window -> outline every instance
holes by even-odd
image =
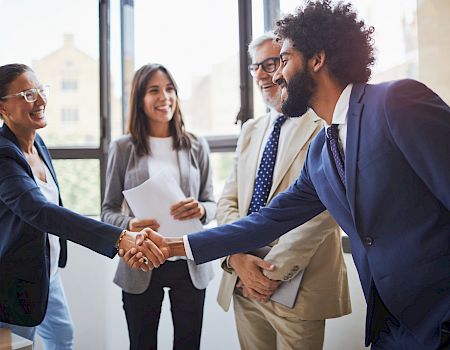
[[[177,82],[187,129],[199,135],[212,135],[235,134],[239,133],[239,126],[234,123],[240,106],[238,7],[237,1],[212,1],[208,0],[186,1],[169,0],[161,1],[135,0],[134,5],[134,32],[135,70],[149,62],[161,63],[169,69]]]
[[[376,60],[371,79],[371,83],[406,78],[413,78],[425,83],[443,98],[446,102],[450,102],[450,87],[448,83],[450,76],[450,67],[447,61],[450,51],[449,41],[444,39],[450,32],[450,28],[446,16],[450,11],[450,2],[426,0],[421,1],[413,0],[406,0],[393,2],[389,0],[353,0],[351,2],[361,18],[368,24],[375,27],[374,37],[376,52]],[[292,13],[299,4],[297,0],[280,0],[281,13]]]
[[[66,92],[69,91],[76,91],[78,88],[78,81],[73,79],[63,79],[61,83],[61,89]]]
[[[78,109],[74,108],[63,108],[61,111],[61,121],[64,123],[71,123],[78,122]]]
[[[100,129],[99,28],[100,14],[98,1],[84,0],[43,0],[38,3],[32,0],[23,0],[19,2],[4,0],[0,0],[1,13],[6,13],[0,24],[1,32],[10,34],[3,36],[0,60],[1,65],[16,62],[27,64],[34,70],[41,83],[50,85],[50,96],[46,109],[48,125],[39,132],[51,151],[57,171],[65,206],[85,214],[96,215],[100,214],[100,171],[103,160],[100,139]],[[36,18],[45,18],[45,24],[36,26]],[[72,179],[74,174],[82,180],[82,184],[77,180]],[[59,15],[48,17],[49,11]],[[36,38],[30,39],[30,35],[37,34]],[[84,20],[80,26],[80,18]],[[85,196],[93,197],[87,200]],[[13,32],[7,28],[14,28]]]

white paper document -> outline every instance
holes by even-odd
[[[182,221],[174,219],[170,212],[170,207],[176,203],[186,198],[175,179],[167,172],[161,171],[140,185],[131,189],[122,192],[129,206],[136,218],[141,219],[156,219],[160,226],[158,231],[161,235],[169,237],[180,237],[186,234],[203,230],[200,220],[194,219]]]

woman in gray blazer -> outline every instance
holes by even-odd
[[[216,204],[213,199],[212,179],[209,158],[209,149],[205,140],[186,132],[180,108],[175,81],[167,69],[160,64],[146,64],[135,73],[132,84],[128,125],[128,134],[113,142],[110,147],[107,171],[105,196],[102,208],[102,220],[133,231],[147,227],[157,230],[159,226],[157,217],[135,218],[124,199],[122,191],[138,186],[163,169],[174,177],[187,198],[171,206],[171,213],[176,220],[200,219],[205,225],[215,217]],[[181,258],[174,261],[168,261],[158,269],[148,272],[130,269],[126,264],[120,261],[113,281],[123,289],[122,298],[129,331],[130,349],[157,349],[157,332],[164,292],[163,288],[168,286],[174,330],[174,349],[199,349],[206,286],[213,277],[213,272],[210,263],[197,266],[192,262]]]

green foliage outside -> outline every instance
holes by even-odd
[[[67,159],[65,160],[53,160],[59,183],[63,203],[65,207],[81,214],[92,216],[100,216],[100,185],[99,164],[99,160],[77,160]]]

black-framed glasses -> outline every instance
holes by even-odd
[[[40,95],[43,99],[48,100],[49,92],[49,85],[45,85],[38,88],[32,88],[18,93],[5,96],[1,97],[0,100],[7,99],[18,96],[20,96],[24,98],[26,102],[32,103],[36,101],[38,99],[38,95]]]
[[[252,76],[255,76],[259,66],[267,73],[271,73],[275,72],[278,68],[280,63],[280,58],[278,57],[270,57],[266,59],[259,63],[254,63],[249,65],[248,68]]]

